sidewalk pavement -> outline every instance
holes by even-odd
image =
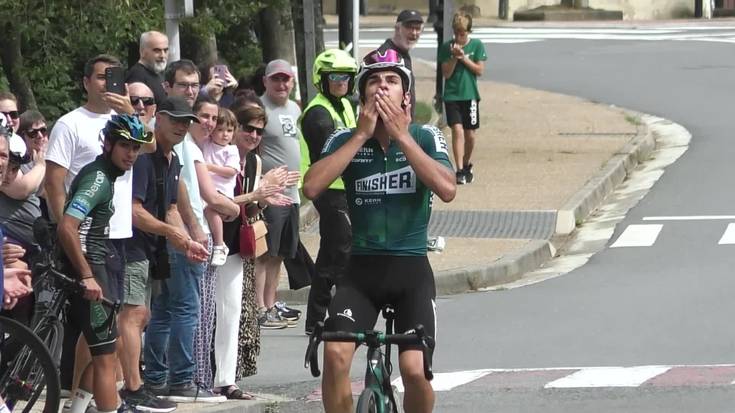
[[[429,236],[445,236],[446,246],[442,253],[429,252],[429,259],[434,270],[438,295],[461,293],[517,280],[525,273],[535,269],[552,257],[565,238],[626,176],[626,172],[653,149],[653,138],[635,113],[573,97],[482,80],[479,86],[482,99],[480,104],[481,122],[473,158],[475,179],[473,183],[458,186],[456,200],[447,204],[435,197]],[[417,82],[417,102],[432,102],[434,88],[434,70],[431,62],[418,61],[413,64]],[[302,241],[312,256],[316,257],[319,242],[317,216],[312,206],[303,206],[302,211]],[[309,287],[296,291],[289,290],[285,271],[278,292],[279,299],[292,303],[306,303]],[[443,128],[446,138],[451,148],[451,132]]]

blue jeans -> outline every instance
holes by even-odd
[[[188,261],[185,255],[169,247],[169,259],[171,266],[171,277],[161,282],[161,293],[153,298],[151,306],[151,318],[146,331],[145,338],[144,358],[145,364],[144,378],[146,383],[154,385],[168,384],[179,385],[192,382],[195,369],[194,350],[194,333],[197,327],[200,308],[200,300],[198,282],[203,275],[205,268],[204,264],[198,264]]]

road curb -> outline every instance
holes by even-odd
[[[650,128],[644,123],[639,123],[638,132],[620,151],[607,161],[601,170],[593,177],[557,211],[556,235],[567,235],[574,231],[577,224],[583,220],[602,203],[605,198],[618,186],[639,163],[649,158],[656,145],[654,136]],[[644,114],[626,110],[627,116],[637,119],[641,118]]]
[[[533,240],[520,249],[502,257],[498,261],[486,266],[477,266],[460,269],[443,271],[436,274],[435,280],[437,295],[449,295],[462,293],[518,280],[526,272],[537,268],[546,261],[555,255],[555,250],[552,244],[546,240]]]
[[[208,413],[263,413],[273,411],[273,406],[279,403],[283,403],[291,401],[280,396],[269,394],[255,394],[257,400],[229,400],[225,402],[216,404],[206,403],[184,404],[179,404],[177,411],[204,411]]]

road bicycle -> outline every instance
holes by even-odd
[[[81,282],[66,275],[56,269],[52,232],[46,220],[38,219],[33,226],[34,237],[41,248],[40,257],[33,268],[33,288],[36,295],[36,302],[30,329],[15,321],[5,318],[1,320],[0,353],[0,394],[12,411],[58,413],[60,401],[60,383],[58,367],[60,362],[63,337],[63,311],[69,297],[74,294],[84,294],[85,288]],[[117,313],[121,303],[102,298],[101,304],[113,310],[112,317]]]
[[[356,412],[361,413],[399,413],[400,405],[396,400],[396,390],[391,384],[392,365],[391,360],[391,345],[421,345],[423,353],[423,364],[424,374],[427,380],[432,380],[431,352],[435,344],[433,337],[427,335],[422,325],[417,325],[412,333],[404,334],[393,334],[394,310],[390,306],[382,309],[383,316],[386,320],[386,332],[370,330],[361,333],[337,332],[323,332],[324,322],[318,322],[310,338],[305,358],[305,368],[310,368],[312,376],[316,377],[320,375],[318,364],[318,348],[321,341],[351,342],[360,345],[364,343],[367,347],[367,364],[365,376],[365,387],[358,398]]]

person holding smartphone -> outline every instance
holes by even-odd
[[[239,84],[235,77],[231,74],[226,64],[216,64],[211,66],[201,68],[202,79],[202,86],[198,96],[207,96],[215,100],[220,107],[229,108],[234,102],[234,91]]]
[[[44,185],[50,218],[57,223],[63,216],[64,204],[71,183],[81,169],[103,152],[103,143],[100,137],[101,131],[114,114],[132,114],[134,110],[128,97],[108,92],[106,85],[106,68],[113,66],[121,67],[121,63],[115,56],[102,54],[89,59],[84,66],[82,83],[88,99],[83,105],[61,117],[55,124],[50,134],[46,156],[46,170],[44,180]],[[117,248],[123,248],[123,240],[132,236],[132,213],[131,208],[132,188],[132,175],[129,171],[116,180],[113,202],[116,210],[110,222],[110,237]],[[75,361],[74,352],[74,341],[64,342],[61,370],[62,388],[72,390],[72,380],[69,374]],[[80,330],[73,319],[65,325],[65,331],[70,336],[78,337]],[[80,345],[79,364],[84,365],[91,360],[85,345]]]

